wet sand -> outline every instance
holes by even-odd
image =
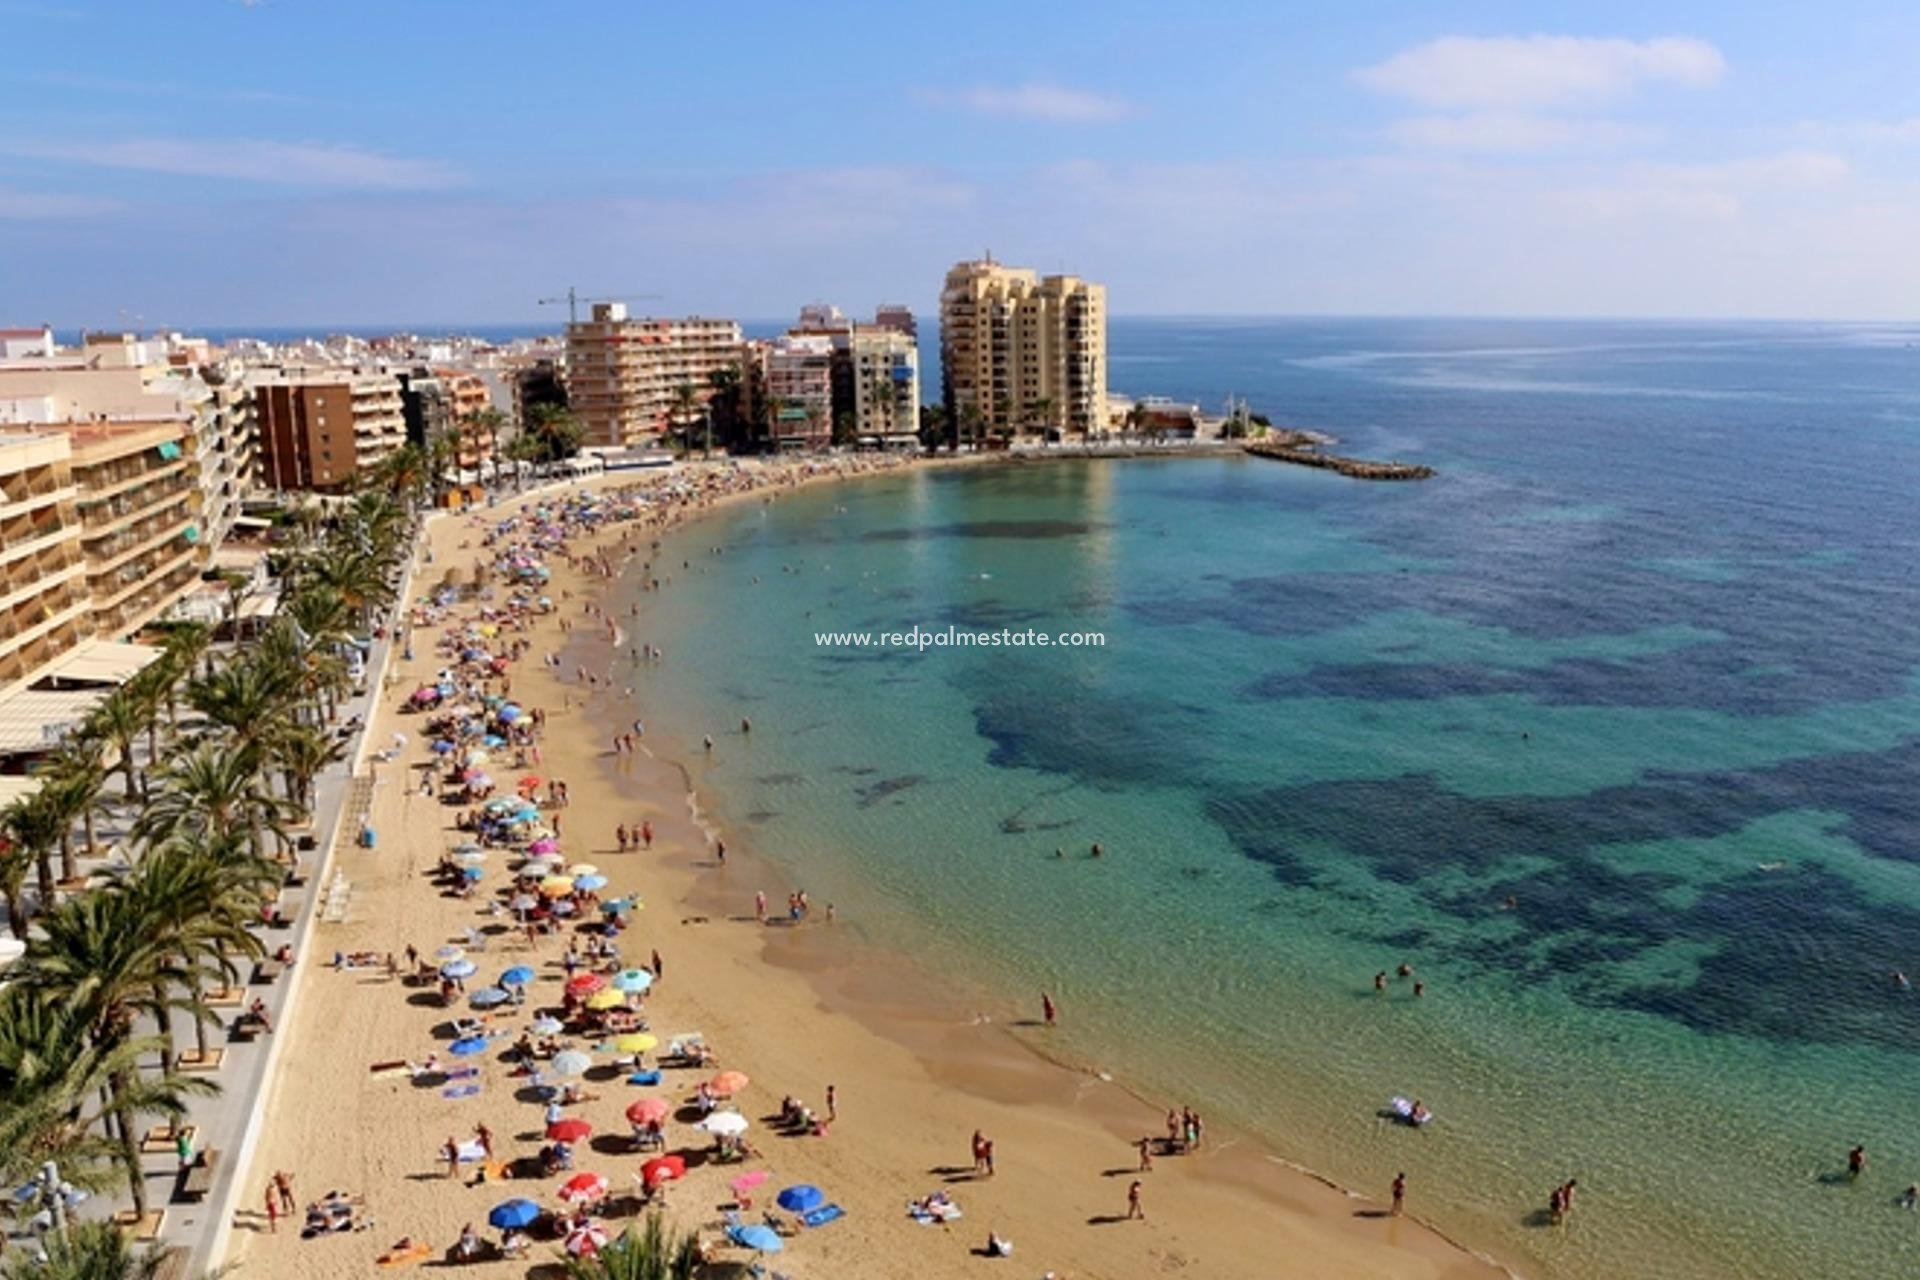
[[[631,716],[623,694],[589,691],[575,681],[577,664],[607,668],[607,642],[580,605],[607,585],[553,560],[550,591],[576,627],[568,638],[550,616],[531,633],[532,653],[512,669],[514,699],[548,713],[539,773],[570,784],[560,843],[569,861],[594,861],[611,880],[609,895],[638,892],[647,904],[619,944],[631,964],[658,950],[665,972],[645,1006],[655,1035],[701,1031],[726,1066],[753,1077],[739,1103],[764,1160],[691,1170],[666,1196],[669,1219],[715,1239],[729,1180],[747,1167],[772,1170],[756,1210],[789,1182],[817,1183],[848,1216],[790,1240],[776,1268],[796,1278],[996,1275],[1116,1279],[1162,1273],[1208,1277],[1393,1277],[1459,1280],[1501,1273],[1418,1223],[1282,1164],[1255,1142],[1211,1128],[1201,1153],[1157,1159],[1142,1179],[1147,1221],[1123,1221],[1140,1136],[1163,1134],[1167,1100],[1146,1101],[1082,1068],[1049,1059],[1043,1029],[1015,1025],[1038,1012],[992,1007],[983,1023],[960,991],[860,942],[846,922],[772,926],[753,921],[752,894],[766,889],[777,911],[788,888],[773,865],[728,832],[728,864],[718,866],[685,771],[677,762],[612,753],[608,735]],[[334,864],[354,885],[347,922],[320,926],[294,974],[303,987],[280,1071],[269,1084],[268,1126],[239,1202],[243,1217],[227,1259],[274,1278],[358,1274],[403,1234],[431,1244],[436,1260],[469,1221],[488,1236],[487,1209],[517,1195],[551,1206],[561,1177],[471,1187],[448,1180],[437,1150],[484,1121],[504,1156],[533,1154],[540,1145],[540,1108],[512,1096],[519,1084],[493,1053],[479,1056],[481,1093],[458,1100],[369,1064],[445,1051],[434,1031],[451,1016],[431,991],[324,965],[334,951],[431,951],[483,922],[482,902],[443,897],[430,881],[457,812],[409,786],[425,743],[398,702],[440,664],[424,631],[409,662],[398,657],[370,741],[379,747],[398,729],[412,738],[403,757],[374,767],[375,850],[342,850]],[[597,1126],[574,1166],[604,1173],[622,1195],[641,1159],[625,1150],[624,1106],[651,1092],[683,1102],[707,1072],[669,1070],[659,1091],[589,1078],[600,1099],[569,1110]],[[265,1233],[265,1177],[289,1169],[303,1204],[332,1188],[364,1196],[375,1227],[302,1242],[295,1222]],[[561,941],[529,947],[508,935],[474,956],[483,981],[515,962],[539,969],[528,1005],[559,1001]],[[827,1084],[837,1086],[838,1116],[826,1136],[782,1137],[761,1123],[792,1092],[823,1115]],[[462,516],[439,516],[428,527],[436,563],[415,579],[430,590],[447,567],[471,565],[473,526]],[[905,1216],[905,1201],[944,1187],[966,1214],[952,1226],[922,1227]],[[463,1267],[480,1276],[523,1276],[553,1259],[553,1244],[539,1243],[527,1259]],[[651,852],[619,854],[612,828],[647,820],[657,833]],[[996,1142],[996,1176],[973,1178],[967,1141],[976,1128]],[[668,1148],[704,1151],[706,1135],[673,1122]],[[978,1256],[989,1228],[1016,1245],[1011,1260]],[[641,597],[641,609],[672,608],[672,586]],[[483,885],[500,883],[505,859],[496,854]],[[565,656],[558,673],[538,661],[554,650]],[[739,724],[712,730],[722,751]],[[596,545],[617,545],[626,527],[614,526]]]

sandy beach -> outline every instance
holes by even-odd
[[[1279,1162],[1256,1142],[1210,1129],[1199,1152],[1155,1157],[1151,1172],[1137,1172],[1139,1138],[1163,1133],[1171,1099],[1144,1100],[1080,1067],[1050,1059],[1036,1009],[991,1008],[989,1020],[901,958],[879,954],[815,912],[800,925],[764,926],[752,915],[755,890],[783,899],[777,854],[705,825],[680,763],[612,749],[610,738],[632,713],[622,688],[581,683],[579,669],[609,670],[607,621],[584,611],[608,583],[553,556],[547,592],[559,607],[523,633],[531,648],[509,671],[513,700],[546,713],[537,773],[567,784],[559,841],[567,862],[591,861],[611,880],[601,896],[637,894],[645,903],[617,944],[629,965],[663,962],[643,1009],[660,1042],[697,1031],[717,1056],[717,1067],[668,1069],[657,1089],[590,1072],[591,1099],[566,1109],[595,1126],[572,1165],[610,1180],[609,1230],[637,1219],[625,1202],[643,1156],[629,1150],[624,1109],[639,1096],[661,1096],[680,1108],[717,1068],[744,1072],[752,1082],[735,1100],[761,1158],[717,1166],[704,1159],[714,1140],[676,1117],[666,1124],[666,1149],[688,1155],[688,1175],[664,1191],[665,1216],[717,1244],[717,1256],[745,1265],[752,1255],[723,1243],[722,1216],[743,1170],[769,1170],[748,1221],[786,1184],[814,1183],[847,1212],[837,1222],[800,1230],[771,1264],[792,1278],[1011,1275],[1114,1280],[1135,1276],[1459,1278],[1503,1274],[1417,1222],[1420,1189],[1410,1189],[1408,1217],[1388,1217],[1384,1199],[1360,1199]],[[405,698],[444,665],[433,628],[417,629],[410,658],[397,657],[368,740],[377,749],[404,732],[408,744],[373,770],[372,847],[342,850],[333,865],[353,886],[344,922],[320,924],[293,972],[302,989],[275,1079],[227,1261],[276,1279],[358,1274],[402,1236],[426,1243],[434,1266],[468,1223],[489,1239],[488,1209],[517,1196],[551,1207],[565,1175],[473,1185],[470,1165],[451,1181],[439,1150],[487,1125],[498,1157],[530,1157],[542,1146],[543,1113],[505,1057],[510,1037],[476,1057],[478,1092],[448,1098],[441,1077],[372,1066],[446,1053],[448,1020],[470,1011],[373,968],[334,970],[333,953],[432,953],[492,923],[485,900],[508,880],[505,852],[496,851],[474,898],[447,895],[434,880],[460,811],[415,786],[428,747]],[[559,1005],[565,935],[534,942],[504,925],[476,952],[472,990],[516,963],[537,970],[526,1004],[494,1020],[515,1035],[539,1007]],[[267,1230],[267,1178],[286,1170],[302,1206],[333,1190],[363,1198],[367,1230],[302,1239],[297,1217]],[[427,525],[431,562],[415,575],[417,596],[479,556],[481,530],[550,490],[471,515],[438,515]],[[767,471],[737,492],[680,503],[671,519],[683,522],[723,502],[768,501],[803,477]],[[837,1112],[824,1133],[787,1136],[767,1123],[791,1094],[822,1116],[831,1084]],[[626,523],[569,542],[575,558],[645,543],[658,534]],[[557,1243],[540,1239],[523,1259],[471,1264],[478,1276],[522,1276],[554,1259]],[[907,1203],[943,1189],[965,1216],[942,1226],[916,1223]],[[655,833],[650,851],[619,852],[614,827],[647,822]],[[994,1176],[974,1176],[968,1139],[977,1130],[994,1140]],[[1126,1220],[1128,1185],[1138,1177],[1146,1221]],[[982,1257],[989,1230],[1014,1244],[1012,1258]],[[674,607],[669,584],[642,597],[641,610]],[[628,475],[591,482],[602,490],[635,483]],[[723,748],[738,724],[708,729]],[[715,857],[714,836],[727,839],[725,865]]]

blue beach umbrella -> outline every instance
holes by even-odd
[[[455,1040],[448,1046],[449,1052],[457,1056],[471,1056],[484,1051],[489,1043],[486,1037],[475,1036]]]
[[[500,982],[507,986],[522,986],[533,980],[535,976],[535,972],[531,967],[523,965],[516,965],[505,970],[500,977]]]
[[[761,1253],[779,1253],[784,1247],[784,1241],[772,1228],[759,1224],[732,1225],[728,1230],[729,1237],[737,1244]]]
[[[463,878],[469,881],[479,881],[483,875],[483,868],[476,865],[462,867],[461,872]]]
[[[487,734],[481,738],[482,745],[489,748],[495,748],[506,745],[506,739],[496,734]]]
[[[457,980],[462,980],[473,975],[478,967],[470,960],[462,958],[451,961],[441,966],[440,972],[445,977]]]
[[[522,710],[515,704],[505,704],[496,712],[497,718],[504,723],[512,723],[518,720],[523,714]]]
[[[631,994],[647,991],[654,981],[653,975],[644,969],[627,969],[615,975],[612,981],[613,987],[622,992]]]
[[[803,1213],[818,1207],[825,1202],[825,1195],[818,1187],[811,1184],[797,1184],[783,1189],[776,1198],[779,1206],[793,1213]]]
[[[486,1008],[495,1006],[505,1003],[511,999],[510,993],[498,987],[488,987],[474,992],[470,997],[470,1003],[476,1008]]]
[[[543,1015],[533,1021],[530,1025],[530,1030],[535,1034],[543,1036],[550,1036],[559,1034],[564,1028],[564,1024],[557,1019],[550,1016]]]
[[[577,890],[596,891],[606,886],[608,882],[607,877],[597,874],[591,874],[575,878],[574,886]]]
[[[488,1221],[491,1226],[503,1230],[524,1228],[536,1221],[541,1215],[542,1211],[536,1203],[526,1199],[512,1199],[495,1206],[488,1215]]]
[[[431,751],[442,755],[450,753],[457,748],[451,740],[441,739],[434,741],[431,745]]]

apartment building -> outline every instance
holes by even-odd
[[[733,366],[741,356],[742,336],[737,322],[696,317],[680,319],[631,318],[622,303],[595,303],[590,319],[569,324],[567,331],[566,379],[569,405],[582,424],[584,444],[602,447],[625,447],[651,440],[670,428],[680,410],[680,388],[687,387],[703,403],[710,394],[712,373]]]
[[[917,346],[910,333],[880,325],[855,327],[849,341],[854,428],[857,441],[863,446],[912,447],[918,443],[920,391]]]
[[[406,422],[399,378],[389,374],[344,370],[282,370],[254,384],[263,483],[274,489],[340,493],[352,487],[362,470],[372,467],[406,443]]]
[[[89,613],[91,604],[80,540],[80,521],[74,506],[78,494],[71,472],[71,442],[64,432],[42,429],[29,432],[0,430],[0,692],[21,686],[80,644],[91,632]]]
[[[1008,267],[989,258],[958,263],[948,272],[941,297],[942,396],[956,437],[975,423],[983,431],[1004,435],[1025,431],[1087,432],[1105,428],[1107,387],[1106,308],[1105,287],[1065,275],[1040,277],[1032,270]]]
[[[831,443],[835,416],[834,378],[836,357],[834,338],[824,333],[789,333],[773,340],[762,349],[763,384],[772,406],[773,434],[777,446],[783,449],[823,449]]]
[[[200,479],[192,417],[184,414],[151,420],[118,419],[66,424],[80,540],[91,603],[91,629],[95,635],[121,637],[141,628],[183,597],[197,583],[210,549],[202,524]]]

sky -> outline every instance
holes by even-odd
[[[774,318],[821,299],[862,315],[883,301],[931,309],[948,265],[978,255],[1104,282],[1113,314],[1520,315],[1912,319],[1920,300],[1920,5],[1872,0],[1528,3],[1051,0],[954,4],[436,0],[0,0],[0,323],[108,327],[559,322],[554,294],[631,295],[635,312]]]

